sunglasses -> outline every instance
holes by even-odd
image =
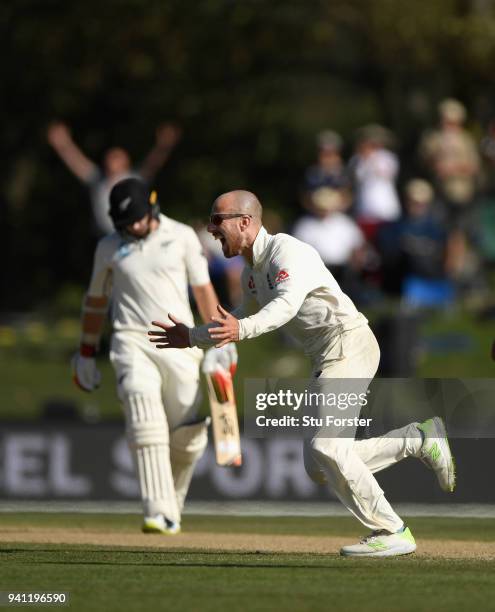
[[[229,219],[241,217],[248,217],[252,218],[252,215],[243,213],[215,213],[210,216],[210,223],[216,226],[220,226],[225,219]]]

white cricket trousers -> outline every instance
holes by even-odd
[[[144,332],[118,332],[113,335],[110,356],[117,378],[117,390],[125,412],[127,436],[136,467],[145,517],[163,514],[168,520],[179,522],[195,464],[203,452],[207,442],[207,427],[205,421],[198,422],[196,417],[200,398],[200,382],[199,365],[203,352],[198,349],[173,349],[159,350],[151,343]]]
[[[327,483],[347,509],[364,525],[373,530],[387,530],[393,533],[402,527],[403,522],[390,505],[373,474],[409,456],[418,456],[422,443],[422,439],[416,423],[411,424],[380,437],[357,441],[350,437],[321,437],[321,431],[311,440],[305,441],[304,450],[305,467],[310,477],[320,484]],[[343,358],[323,361],[315,366],[315,372],[320,370],[319,379],[363,379],[361,391],[365,391],[376,373],[380,356],[379,346],[371,329],[367,325],[343,333],[341,337]]]

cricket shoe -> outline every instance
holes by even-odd
[[[409,528],[404,527],[396,533],[391,533],[385,530],[374,531],[368,536],[364,538],[357,544],[344,546],[339,553],[343,556],[354,557],[379,557],[403,555],[413,553],[416,549],[416,544]]]
[[[432,417],[417,426],[424,433],[424,440],[421,448],[419,457],[426,466],[434,470],[441,488],[447,492],[453,492],[456,484],[455,467],[454,459],[450,450],[445,427],[443,420],[439,417]]]
[[[143,533],[158,533],[168,535],[175,535],[181,532],[180,524],[169,520],[161,514],[156,514],[158,515],[144,517],[142,528]]]

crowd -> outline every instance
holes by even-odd
[[[346,163],[342,157],[343,141],[336,132],[325,130],[317,136],[317,161],[307,169],[303,180],[301,203],[304,213],[295,224],[292,231],[295,236],[313,245],[347,292],[360,304],[391,295],[399,295],[406,306],[443,306],[451,304],[455,298],[484,290],[484,266],[493,260],[492,244],[495,233],[492,210],[493,174],[495,163],[495,122],[490,123],[486,136],[478,143],[465,127],[466,110],[458,100],[448,99],[439,103],[439,124],[419,137],[417,156],[420,175],[401,182],[400,160],[395,151],[395,139],[391,132],[379,125],[369,125],[357,131],[354,153]]]
[[[316,160],[305,171],[300,191],[300,215],[288,232],[314,247],[343,288],[358,305],[366,306],[389,296],[400,297],[405,306],[448,306],[458,297],[482,293],[485,289],[485,266],[495,260],[495,204],[492,196],[495,192],[495,120],[489,123],[486,133],[478,142],[465,126],[467,116],[465,107],[458,100],[446,99],[438,106],[438,125],[419,136],[417,147],[417,176],[411,176],[411,165],[402,169],[396,140],[391,131],[380,125],[368,125],[357,130],[352,152],[344,159],[349,146],[335,130],[323,130],[316,137]],[[115,147],[107,151],[101,171],[73,142],[67,125],[59,123],[51,126],[48,133],[49,142],[73,173],[89,187],[96,234],[102,236],[112,228],[106,211],[107,194],[115,182],[127,176],[140,176],[149,182],[165,162],[180,139],[180,129],[171,123],[158,127],[155,145],[140,167],[133,168],[128,152]],[[242,262],[237,258],[228,261],[199,221],[194,224],[210,264],[210,272],[224,304],[235,305],[239,298],[239,278]],[[274,211],[266,211],[273,223],[269,230],[284,231],[281,219]]]

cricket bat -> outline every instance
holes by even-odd
[[[242,462],[239,427],[232,377],[228,371],[211,374],[206,374],[213,432],[216,462],[220,466],[240,466]]]

